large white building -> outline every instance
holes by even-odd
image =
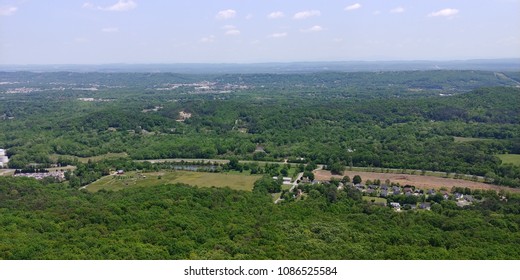
[[[9,160],[5,153],[5,150],[4,149],[0,149],[0,168],[2,168],[7,165],[7,164]]]

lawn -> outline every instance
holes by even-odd
[[[192,172],[190,171],[168,171],[144,173],[132,171],[134,172],[128,172],[122,175],[112,175],[106,176],[87,186],[86,189],[93,192],[103,189],[108,190],[120,190],[129,187],[146,187],[172,183],[183,183],[195,186],[206,187],[228,187],[232,189],[251,191],[253,187],[254,182],[262,176],[256,175],[245,175],[221,173]]]
[[[520,154],[498,154],[500,155],[496,155],[503,161],[501,162],[505,164],[509,163],[520,166]]]
[[[365,201],[372,202],[370,201],[374,200],[374,203],[384,203],[386,206],[387,202],[387,199],[379,197],[374,197],[364,196],[361,198]]]

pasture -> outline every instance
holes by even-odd
[[[520,166],[520,154],[500,154],[496,156],[499,157],[502,161],[503,164],[507,164],[509,163],[515,165]]]

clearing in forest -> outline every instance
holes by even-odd
[[[499,157],[502,161],[503,164],[507,164],[510,163],[514,165],[520,166],[520,154],[500,154],[496,156]]]
[[[195,186],[204,187],[228,187],[232,189],[239,190],[251,191],[253,187],[254,182],[262,176],[256,175],[250,175],[219,173],[195,172],[189,171],[172,171],[150,172],[139,172],[133,171],[118,175],[108,175],[94,182],[85,188],[93,193],[102,189],[109,190],[119,190],[130,187],[144,187],[155,186],[164,184],[183,183]]]

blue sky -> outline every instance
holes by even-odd
[[[93,64],[116,63],[225,63],[373,60],[439,60],[520,57],[520,0],[386,0],[382,1],[342,0],[188,0],[55,0],[51,1],[33,0],[0,0],[0,64]]]

